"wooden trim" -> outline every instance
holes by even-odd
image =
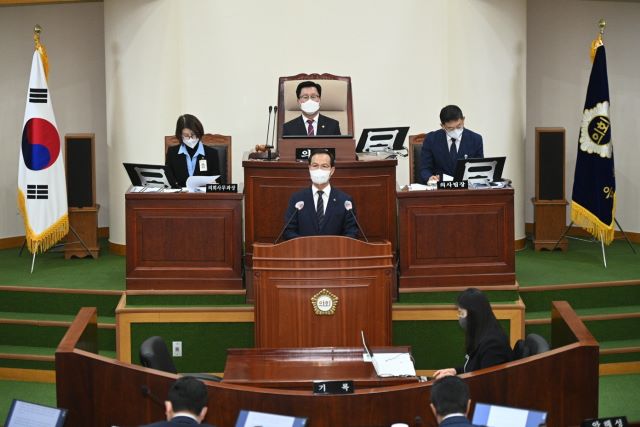
[[[514,250],[517,252],[526,249],[526,240],[527,242],[526,236],[525,238],[519,239],[515,239],[514,242]]]
[[[640,280],[636,279],[631,280],[627,280],[607,282],[598,282],[582,283],[568,284],[546,285],[539,285],[541,286],[534,285],[523,287],[518,290],[522,293],[558,290],[584,289],[588,288],[607,287],[627,286],[634,285],[640,285]]]
[[[109,242],[109,251],[113,254],[122,256],[126,256],[126,245],[114,243],[110,241]]]
[[[593,237],[587,231],[583,229],[576,225],[575,224],[567,234],[567,236],[576,237],[584,237],[588,238]],[[640,244],[640,232],[625,231],[626,235],[632,243]],[[534,223],[525,223],[525,234],[533,234],[534,227]],[[625,238],[619,230],[614,230],[614,240],[622,240]]]
[[[602,355],[615,354],[620,354],[633,353],[640,352],[640,346],[635,346],[633,347],[621,347],[604,349],[600,348],[600,354]]]
[[[59,288],[35,287],[7,286],[0,286],[0,291],[12,291],[45,293],[76,294],[110,295],[119,295],[125,292],[124,291],[114,290],[97,290],[81,289]]]
[[[4,353],[0,353],[0,359],[24,360],[33,361],[54,362],[55,358],[54,355],[36,355],[26,354]]]
[[[98,227],[98,238],[107,238],[108,240],[110,233],[110,228],[108,227]]]
[[[26,237],[22,236],[16,236],[14,237],[9,237],[0,239],[0,249],[4,249],[19,248],[21,247]]]
[[[401,305],[395,304],[392,309],[392,321],[432,320],[430,321],[455,320],[459,319],[457,315],[458,311],[455,305]],[[493,304],[491,305],[495,315],[498,320],[510,320],[510,325],[509,336],[512,347],[517,340],[524,338],[524,326],[525,306],[522,300],[518,299],[515,304]]]
[[[54,370],[41,370],[17,368],[0,368],[0,379],[4,380],[17,381],[39,382],[44,383],[55,383],[56,379],[55,372]]]
[[[0,324],[23,325],[40,326],[45,327],[49,326],[58,327],[68,327],[71,325],[72,321],[31,320],[23,319],[10,319],[0,318]],[[98,329],[115,329],[115,324],[105,323],[98,323]]]
[[[640,373],[640,361],[635,361],[631,362],[626,362],[603,364],[599,364],[599,375],[610,375],[631,374],[635,374]]]
[[[640,313],[620,313],[618,314],[610,314],[588,315],[577,315],[580,320],[584,321],[595,321],[629,319],[636,318],[640,318]],[[542,318],[538,319],[531,319],[526,321],[526,325],[534,325],[547,324],[551,322],[551,318]]]
[[[151,295],[155,296],[160,295],[245,295],[247,291],[243,289],[241,290],[164,290],[160,291],[152,290],[127,290],[126,295],[130,296],[147,295]]]
[[[458,286],[452,287],[446,286],[448,287],[435,287],[413,288],[400,288],[398,293],[419,293],[442,292],[461,292],[467,289],[469,286]],[[520,289],[518,282],[516,281],[515,285],[495,286],[490,285],[488,286],[474,286],[474,287],[483,291],[519,291]]]

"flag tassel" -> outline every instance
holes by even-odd
[[[576,224],[583,228],[587,231],[595,238],[602,241],[608,246],[614,239],[614,221],[608,225],[599,220],[599,218],[590,211],[574,201],[571,202],[571,220]],[[614,193],[613,210],[615,213],[616,197]]]
[[[38,252],[42,253],[48,250],[68,234],[69,224],[68,213],[65,213],[40,234],[36,234],[29,224],[28,216],[26,213],[25,196],[19,188],[18,191],[18,207],[24,219],[25,227],[26,246],[30,252],[34,254]]]

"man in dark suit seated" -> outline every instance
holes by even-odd
[[[321,149],[312,151],[309,161],[309,172],[312,183],[311,187],[306,188],[295,193],[291,196],[285,218],[285,222],[289,221],[283,236],[286,240],[298,237],[318,235],[340,235],[355,238],[358,233],[354,211],[348,212],[353,206],[351,196],[331,186],[329,181],[335,170],[335,158],[328,150]]]
[[[304,81],[297,86],[296,91],[297,101],[302,111],[302,115],[284,124],[282,134],[284,136],[294,136],[341,135],[340,129],[338,121],[320,114],[319,114],[322,89],[320,85],[311,81]]]
[[[454,427],[477,427],[468,421],[467,416],[470,406],[469,391],[468,387],[464,381],[458,377],[454,376],[448,376],[435,381],[431,389],[431,403],[430,405],[439,426]]]
[[[457,159],[478,158],[483,158],[483,143],[482,136],[464,127],[464,117],[460,107],[453,105],[448,105],[442,109],[440,113],[441,129],[430,132],[426,135],[422,147],[420,176],[423,182],[442,180],[444,174],[454,177]]]
[[[198,425],[206,427],[214,427],[209,424],[201,423],[205,417],[208,409],[206,406],[208,398],[208,394],[206,386],[199,380],[193,377],[188,376],[184,376],[175,381],[171,387],[168,394],[168,399],[165,403],[167,421],[161,421],[147,425],[146,427],[171,427],[187,425]]]

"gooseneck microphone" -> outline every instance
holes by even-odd
[[[295,210],[292,214],[288,219],[278,236],[276,240],[275,239],[274,244],[277,244],[281,237],[282,237],[284,232],[293,219],[296,214],[304,207],[304,201],[297,201],[295,205]]]
[[[266,136],[265,146],[268,147],[269,147],[269,135],[271,120],[271,115],[273,108],[274,107],[270,106],[268,108],[268,124]]]
[[[273,112],[274,114],[272,131],[271,144],[272,147],[275,147],[274,140],[275,133],[277,124],[277,118],[278,106],[276,105],[277,106],[273,106]],[[278,149],[274,150],[277,151],[277,150]]]
[[[366,242],[368,243],[368,240],[353,211],[353,205],[351,201],[347,199],[344,203],[344,206],[347,211],[350,212],[354,219],[359,230],[365,241]]]
[[[143,395],[143,396],[148,397],[155,403],[163,407],[164,407],[164,401],[151,392],[150,388],[146,385],[141,385],[141,391]]]

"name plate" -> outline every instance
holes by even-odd
[[[238,191],[238,184],[207,184],[206,187],[206,192],[209,193],[237,193]]]
[[[354,393],[354,386],[352,380],[346,380],[344,381],[314,381],[313,386],[313,394],[350,394]]]
[[[466,181],[439,181],[437,184],[437,188],[440,189],[468,189],[468,182]]]
[[[628,422],[626,416],[621,416],[619,417],[613,417],[593,419],[586,420],[581,423],[581,427],[628,427]]]
[[[308,162],[310,156],[312,151],[313,150],[320,149],[318,148],[306,148],[302,147],[304,148],[296,148],[295,151],[295,157],[296,161],[303,161]],[[332,153],[335,159],[335,148],[323,148]]]

